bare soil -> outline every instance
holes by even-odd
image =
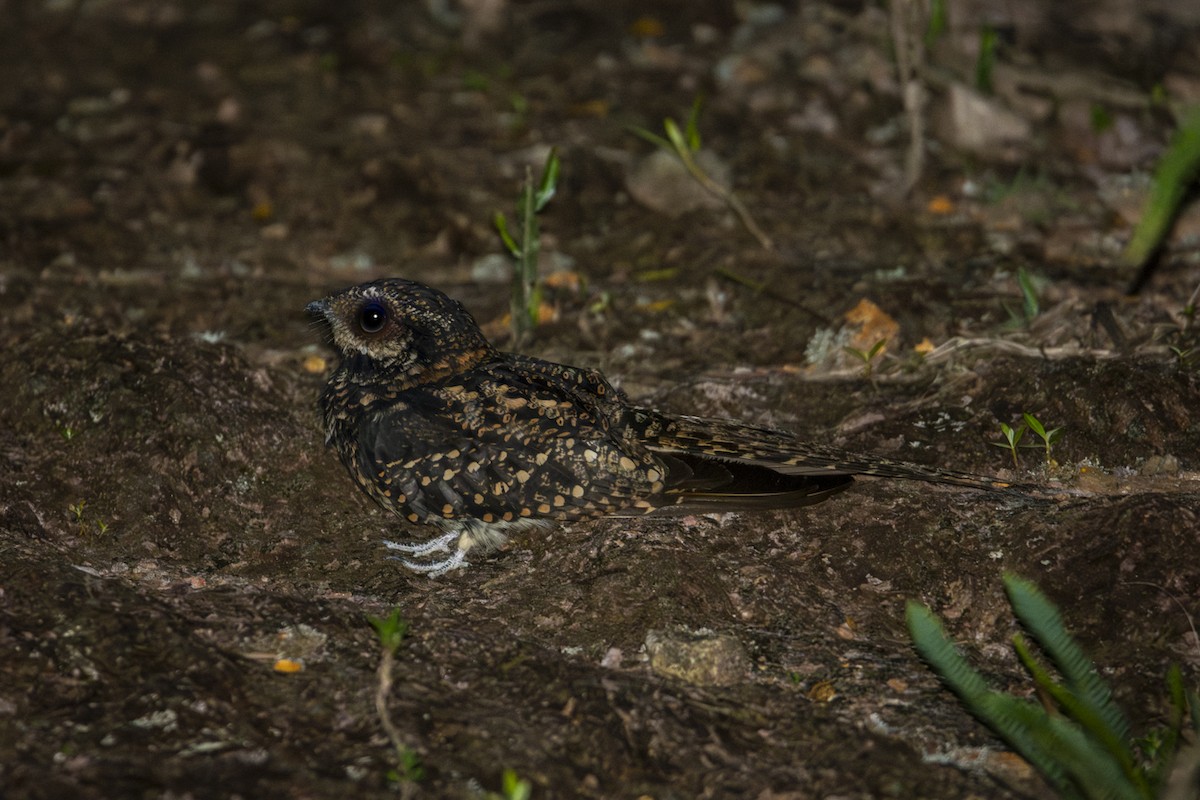
[[[994,684],[1032,698],[1032,687],[1007,643],[1015,628],[1000,585],[1004,570],[1035,579],[1058,605],[1142,734],[1165,721],[1167,666],[1200,683],[1200,518],[1200,360],[1188,303],[1200,281],[1199,227],[1186,213],[1140,293],[1125,294],[1136,273],[1118,259],[1172,121],[1154,86],[1175,102],[1200,100],[1200,19],[1128,2],[1065,4],[1008,18],[1009,4],[969,3],[932,56],[930,120],[944,119],[951,87],[970,85],[979,23],[989,18],[1001,34],[996,100],[1029,130],[979,152],[958,129],[930,128],[926,169],[911,194],[900,195],[906,126],[883,10],[875,4],[499,3],[495,21],[472,4],[92,0],[0,3],[0,350],[0,794],[7,798],[484,796],[513,768],[540,797],[1045,797],[1049,789],[969,715],[914,653],[902,621],[907,599],[928,603]],[[526,167],[537,169],[553,145],[564,163],[560,191],[542,217],[548,316],[524,350],[602,369],[633,397],[674,411],[742,418],[858,450],[1042,484],[1045,492],[1019,498],[869,479],[827,504],[787,514],[606,521],[523,537],[465,569],[431,581],[388,560],[380,540],[422,536],[362,498],[322,442],[314,402],[333,357],[302,308],[330,289],[389,274],[425,281],[457,296],[502,341],[509,296],[491,216],[511,212]],[[702,141],[773,244],[765,249],[723,205],[657,209],[628,181],[652,146],[628,131],[682,118],[700,94]],[[380,648],[367,618],[399,607],[412,628],[397,657],[389,713],[426,774],[398,788],[386,776],[396,763],[373,704]],[[744,654],[716,684],[665,674],[650,663],[645,641],[705,631]],[[1050,454],[991,446],[1024,411],[1065,432]],[[843,346],[867,350],[880,329],[889,341],[870,373]],[[1018,269],[1038,281],[1039,310],[1026,319]],[[866,298],[866,323],[845,319]]]

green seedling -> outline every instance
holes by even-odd
[[[81,500],[77,503],[68,505],[68,510],[74,519],[76,525],[80,536],[84,536],[87,532],[87,527],[85,522],[84,515],[86,504],[86,500]]]
[[[703,100],[698,96],[693,103],[691,111],[683,129],[673,118],[666,118],[663,123],[665,138],[640,127],[631,128],[632,132],[678,158],[692,178],[705,190],[725,203],[734,213],[745,228],[765,250],[773,249],[773,242],[756,223],[749,211],[733,191],[722,186],[710,177],[699,164],[694,156],[702,147],[698,126],[698,120]]]
[[[412,784],[418,783],[424,779],[425,771],[421,757],[416,751],[408,747],[401,747],[397,752],[397,764],[395,768],[388,771],[387,778],[390,783],[397,784],[407,783]]]
[[[1016,428],[1011,427],[1005,423],[1000,423],[1000,428],[1005,441],[998,442],[991,442],[992,446],[1007,447],[1010,451],[1013,459],[1014,469],[1019,467],[1018,458],[1018,449],[1021,440],[1027,430],[1025,425],[1020,425]]]
[[[1169,350],[1174,354],[1177,360],[1177,366],[1183,369],[1189,369],[1195,359],[1196,352],[1194,348],[1185,348],[1174,346],[1168,346]]]
[[[1031,322],[1040,312],[1040,302],[1036,285],[1030,273],[1022,266],[1018,271],[1018,283],[1021,289],[1023,302],[1022,309],[1027,323]]]
[[[887,339],[879,339],[868,351],[864,351],[848,346],[843,347],[844,351],[862,361],[864,365],[863,372],[863,377],[869,381],[873,379],[873,373],[875,360],[885,347]]]
[[[1151,737],[1152,747],[1143,747],[1136,753],[1127,718],[1112,700],[1112,691],[1066,629],[1059,611],[1034,584],[1009,573],[1004,576],[1004,586],[1015,615],[1049,665],[1043,664],[1024,635],[1016,634],[1012,643],[1018,658],[1029,674],[1042,702],[1036,703],[990,688],[982,674],[975,670],[949,640],[939,619],[925,606],[909,600],[905,618],[916,649],[974,716],[1030,763],[1063,798],[1113,798],[1119,800],[1150,800],[1164,795],[1170,765],[1180,749],[1185,722],[1200,733],[1200,700],[1195,691],[1185,690],[1178,667],[1172,667],[1167,678],[1171,715],[1169,724]]]
[[[1055,428],[1048,431],[1038,419],[1027,412],[1023,414],[1024,423],[1042,440],[1042,446],[1044,446],[1047,465],[1053,462],[1051,454],[1052,447],[1062,436],[1064,428]],[[1035,444],[1029,446],[1040,446]]]
[[[76,436],[77,432],[70,425],[64,425],[57,430],[64,441],[71,441]]]
[[[1078,209],[1078,203],[1059,186],[1041,169],[1032,170],[1022,165],[1008,181],[989,177],[984,184],[984,196],[987,202],[993,204],[1012,202],[1017,206],[1023,218],[1035,224],[1049,221],[1052,214],[1056,213],[1053,209]]]
[[[396,609],[387,617],[366,616],[369,622],[375,630],[380,644],[381,656],[377,671],[377,678],[374,702],[377,714],[394,751],[395,767],[387,772],[388,780],[394,783],[414,783],[424,778],[424,769],[418,752],[406,743],[391,718],[387,702],[392,687],[395,656],[409,629],[409,623],[402,618],[400,609]]]
[[[507,767],[502,774],[501,793],[489,792],[489,800],[529,800],[532,793],[532,786],[530,782],[519,777],[515,770]]]
[[[540,246],[540,229],[537,218],[556,193],[560,167],[556,151],[553,147],[549,153],[538,182],[534,184],[531,170],[527,168],[524,182],[518,198],[516,215],[520,230],[520,240],[510,232],[506,218],[502,212],[495,212],[494,224],[502,241],[514,260],[514,272],[511,296],[511,324],[515,344],[520,344],[537,324],[542,295],[537,269]]]
[[[1026,268],[1020,267],[1017,272],[1017,281],[1022,300],[1020,310],[1016,310],[1004,302],[1004,307],[1009,316],[1008,327],[1012,328],[1029,327],[1040,313],[1041,309],[1040,296],[1038,281]]]
[[[78,528],[79,535],[83,536],[87,534],[90,526],[86,516],[87,500],[82,500],[77,503],[68,505],[68,511],[73,519]],[[106,534],[110,526],[106,521],[97,519],[95,522],[96,528],[101,536]]]
[[[1014,428],[1004,423],[999,424],[1004,441],[990,442],[995,446],[1007,448],[1012,455],[1014,468],[1019,467],[1017,451],[1019,447],[1044,449],[1047,464],[1053,464],[1052,448],[1061,438],[1065,429],[1060,427],[1047,430],[1043,424],[1032,414],[1026,412],[1022,415],[1023,421]],[[1022,439],[1027,431],[1031,431],[1040,439],[1040,443],[1030,442],[1022,443]]]

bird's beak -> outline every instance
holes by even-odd
[[[331,308],[327,298],[310,302],[305,309],[308,314],[325,318],[328,318]]]

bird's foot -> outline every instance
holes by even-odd
[[[382,541],[386,548],[419,558],[438,552],[450,552],[452,543],[456,543],[460,536],[459,531],[449,531],[431,540],[416,542],[398,542],[387,540]]]
[[[431,577],[436,577],[451,570],[468,566],[465,560],[466,550],[457,545],[460,538],[460,532],[448,532],[430,541],[407,543],[383,540],[386,548],[400,552],[418,559],[422,559],[435,553],[449,552],[450,556],[439,560],[415,560],[393,556],[390,560],[396,560],[412,571],[427,574]]]

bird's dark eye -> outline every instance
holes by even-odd
[[[388,318],[387,310],[381,303],[371,302],[364,305],[359,313],[358,324],[364,333],[373,334],[380,332],[386,325]]]

